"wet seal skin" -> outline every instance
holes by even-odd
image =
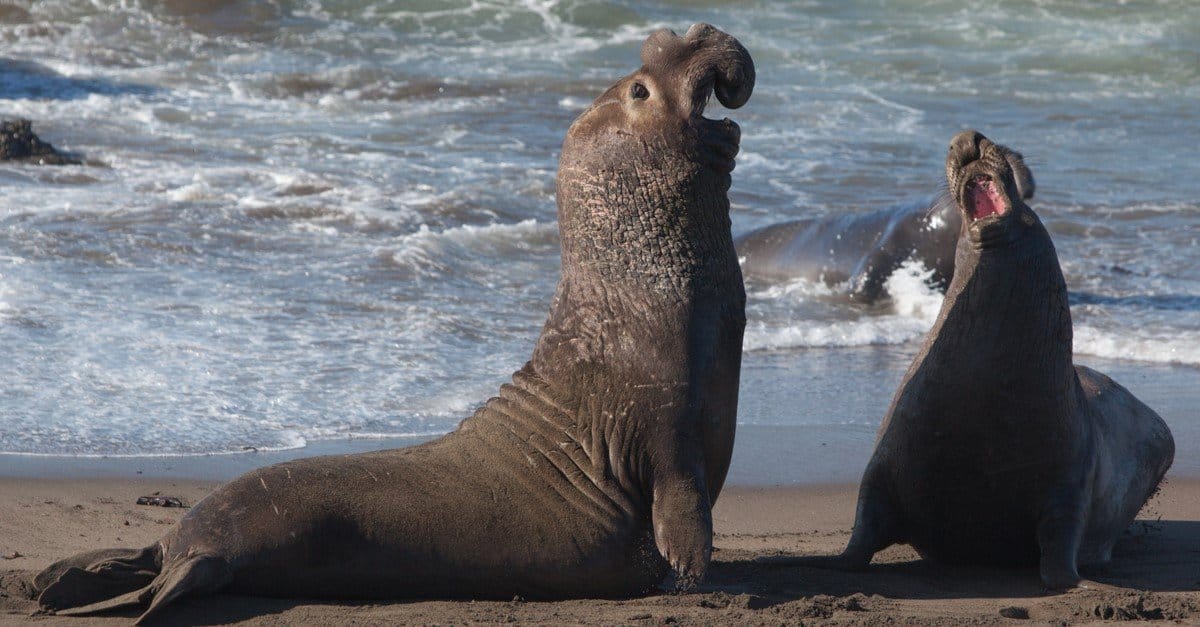
[[[944,188],[926,205],[893,207],[865,213],[851,213],[821,218],[795,220],[770,225],[738,236],[735,241],[745,277],[752,281],[792,281],[800,279],[846,289],[850,301],[871,305],[887,298],[886,281],[906,260],[915,260],[932,273],[929,280],[935,289],[945,292],[954,273],[955,251],[962,222],[956,200],[950,190]],[[1032,200],[1036,189],[1035,180],[1021,153],[1000,145],[995,145],[1013,170],[1018,192],[1024,201]]]
[[[852,538],[841,556],[780,559],[784,563],[854,570],[866,568],[875,553],[894,543],[910,543],[924,557],[945,563],[1038,567],[1043,585],[1052,590],[1099,586],[1080,579],[1077,566],[1108,562],[1114,543],[1154,492],[1174,459],[1174,440],[1164,420],[1125,389],[1098,371],[1072,364],[1072,330],[1066,286],[1051,238],[1035,213],[1023,202],[1004,151],[979,133],[967,130],[952,139],[947,159],[947,180],[962,215],[954,276],[934,326],[906,374],[881,425],[876,448],[862,478]]]
[[[143,549],[109,549],[80,554],[53,564],[35,578],[41,608],[63,614],[88,614],[127,606],[145,608],[140,621],[154,618],[178,598],[227,590],[256,595],[321,598],[514,598],[620,597],[655,590],[670,572],[670,586],[686,590],[704,578],[712,550],[711,508],[726,478],[733,442],[746,299],[730,231],[728,191],[741,131],[735,123],[701,116],[711,93],[729,109],[743,106],[755,85],[752,59],[736,38],[699,23],[681,37],[665,29],[651,35],[642,46],[642,67],[610,88],[573,123],[564,142],[558,177],[558,211],[562,248],[562,274],[544,327],[530,360],[483,407],[440,440],[409,448],[293,461],[253,471],[226,484],[201,501],[160,541]]]

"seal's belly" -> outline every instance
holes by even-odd
[[[644,592],[659,581],[663,573],[637,557],[633,542],[611,537],[606,550],[597,545],[582,559],[557,550],[562,547],[546,544],[544,553],[534,560],[506,550],[498,538],[490,545],[457,542],[456,529],[443,528],[421,538],[409,538],[408,547],[389,543],[380,544],[350,530],[338,539],[319,533],[291,545],[265,549],[238,568],[231,588],[240,592],[270,596],[306,596],[330,598],[453,598],[510,599],[517,595],[532,599],[550,599],[577,596],[621,596]],[[527,539],[509,536],[505,542],[522,542]]]
[[[587,496],[573,492],[571,482],[530,474],[525,456],[508,459],[478,452],[459,438],[455,445],[442,444],[371,454],[301,460],[261,469],[227,484],[196,506],[165,541],[166,560],[181,559],[191,552],[211,553],[228,561],[234,573],[233,590],[260,595],[377,598],[454,597],[477,598],[553,598],[586,594],[610,596],[640,592],[660,580],[664,570],[654,551],[648,522],[618,508],[598,509]]]
[[[909,534],[909,541],[924,557],[951,564],[996,565],[1026,566],[1036,564],[1039,556],[1036,534],[1036,521],[1025,510],[1024,503],[991,501],[984,499],[940,499],[927,503],[927,509],[919,515],[910,517],[906,524]]]
[[[1043,502],[1045,489],[1052,471],[1050,465],[1014,464],[1010,468],[998,461],[976,459],[976,464],[916,464],[901,476],[903,483],[896,486],[910,543],[924,556],[947,563],[1007,565],[1036,565],[1039,555],[1036,533],[1038,503]]]

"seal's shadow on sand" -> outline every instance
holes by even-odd
[[[156,619],[151,624],[156,627],[179,626],[208,626],[223,625],[253,620],[264,622],[278,621],[283,624],[289,622],[281,615],[298,606],[312,604],[331,605],[328,601],[297,599],[280,599],[224,594],[188,599],[180,602],[178,611]],[[109,618],[126,618],[131,622],[141,614],[141,608],[127,611],[116,611],[100,615]],[[90,617],[79,617],[80,625],[86,625]]]
[[[671,595],[602,603],[656,610],[666,607],[695,607],[721,611],[732,604],[753,612],[800,601],[804,611],[858,609],[855,605],[876,603],[855,594],[905,600],[1033,598],[1061,596],[1043,590],[1036,571],[949,567],[906,557],[916,555],[906,547],[887,551],[865,572],[847,573],[804,567],[773,567],[754,560],[762,555],[754,551],[735,549],[719,550],[705,583],[696,594]],[[178,612],[163,617],[156,625],[218,625],[250,620],[272,622],[295,616],[293,610],[307,605],[344,606],[347,619],[371,605],[390,620],[437,621],[449,611],[460,619],[513,616],[530,618],[541,603],[491,602],[447,605],[443,602],[396,601],[336,602],[312,599],[283,599],[221,594],[181,601]],[[1111,564],[1100,568],[1084,569],[1083,575],[1105,584],[1133,590],[1159,592],[1200,590],[1200,521],[1137,521],[1118,541]],[[13,597],[29,597],[33,589],[13,577],[0,582],[3,592]],[[571,615],[581,610],[573,601],[563,605],[549,604]],[[1096,599],[1084,596],[1072,601],[1070,595],[1061,595],[1069,604],[1092,604]],[[139,610],[106,614],[106,618],[135,618]],[[23,606],[25,613],[35,608],[31,599]],[[78,625],[87,624],[88,618],[79,618]],[[370,623],[370,614],[359,616]]]
[[[1024,598],[1059,594],[1046,591],[1039,580],[1036,569],[1009,569],[948,566],[917,558],[908,546],[899,551],[914,558],[891,562],[886,551],[864,572],[843,572],[800,566],[776,566],[759,561],[750,551],[733,550],[719,551],[702,591],[753,595],[750,605],[755,609],[819,595],[840,597],[858,593],[902,599]],[[1157,592],[1200,590],[1200,521],[1157,521],[1137,520],[1119,540],[1109,565],[1081,568],[1084,577],[1115,587]]]

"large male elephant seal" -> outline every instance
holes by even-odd
[[[866,568],[873,554],[894,543],[910,543],[925,557],[945,562],[991,565],[1039,565],[1042,582],[1053,590],[1079,585],[1078,564],[1108,562],[1114,542],[1155,490],[1173,460],[1175,442],[1159,415],[1103,374],[1072,363],[1072,330],[1066,287],[1053,244],[1041,221],[1022,200],[1004,151],[977,132],[966,131],[952,139],[947,160],[947,182],[962,214],[954,276],[935,324],[906,375],[882,424],[876,448],[861,481],[854,531],[845,552],[832,558],[801,558],[801,563],[851,569]]]
[[[35,578],[43,609],[84,613],[148,603],[142,621],[181,596],[231,590],[258,595],[339,598],[371,597],[550,598],[629,595],[654,589],[672,569],[677,587],[689,587],[703,578],[711,556],[711,508],[726,477],[734,436],[745,297],[730,230],[728,188],[741,133],[736,123],[702,118],[710,93],[729,109],[742,106],[751,95],[755,75],[751,57],[735,38],[701,23],[681,37],[663,29],[642,45],[642,67],[603,93],[572,125],[563,144],[558,179],[558,212],[562,251],[562,272],[547,320],[529,362],[489,401],[448,436],[421,446],[356,455],[309,458],[255,470],[219,488],[196,506],[158,543],[140,550],[114,549],[82,554],[52,565]]]
[[[917,261],[931,272],[930,283],[940,291],[946,290],[954,271],[955,250],[962,223],[956,201],[949,190],[941,190],[927,203],[911,203],[864,213],[852,213],[823,218],[802,219],[774,224],[735,237],[735,246],[742,261],[742,270],[748,280],[787,281],[802,279],[844,289],[852,301],[871,304],[887,296],[886,280],[909,259]],[[1032,173],[1019,152],[996,145],[1014,171],[1018,193],[1026,201],[1033,197],[1036,187]]]

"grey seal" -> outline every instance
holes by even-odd
[[[954,275],[936,322],[907,372],[880,427],[877,445],[861,480],[853,535],[841,556],[798,558],[789,562],[853,570],[865,568],[875,553],[894,543],[909,543],[928,559],[949,563],[1038,567],[1043,584],[1055,591],[1093,583],[1081,581],[1077,565],[1108,562],[1114,543],[1156,489],[1174,459],[1174,440],[1161,417],[1110,378],[1072,362],[1072,328],[1066,286],[1052,240],[1037,215],[1023,202],[1004,151],[976,131],[965,131],[953,137],[947,157],[947,182],[962,215]]]
[[[548,317],[528,363],[454,432],[425,445],[356,455],[317,457],[268,466],[234,479],[201,501],[157,543],[143,549],[109,549],[76,555],[52,565],[35,578],[41,608],[62,613],[89,613],[127,606],[147,607],[139,620],[151,619],[177,598],[226,590],[258,595],[333,598],[513,598],[619,597],[654,590],[670,572],[677,588],[688,589],[704,577],[712,551],[711,508],[723,485],[733,446],[745,304],[741,275],[732,243],[727,195],[741,134],[736,123],[701,116],[711,93],[727,108],[741,107],[751,95],[755,77],[752,59],[738,40],[706,24],[696,24],[682,37],[664,29],[649,36],[641,50],[643,66],[604,92],[570,127],[561,151],[557,195],[563,266]]]
[[[929,281],[936,290],[945,291],[953,275],[955,252],[962,223],[957,203],[949,190],[942,189],[926,203],[908,203],[867,212],[846,213],[827,217],[796,220],[772,224],[735,237],[735,246],[742,260],[743,273],[748,280],[776,282],[802,279],[845,290],[845,295],[855,302],[873,304],[887,297],[886,284],[888,278],[908,260],[915,260],[931,273]],[[1036,182],[1021,153],[1004,146],[996,145],[1014,171],[1018,192],[1024,200],[1033,199]]]

